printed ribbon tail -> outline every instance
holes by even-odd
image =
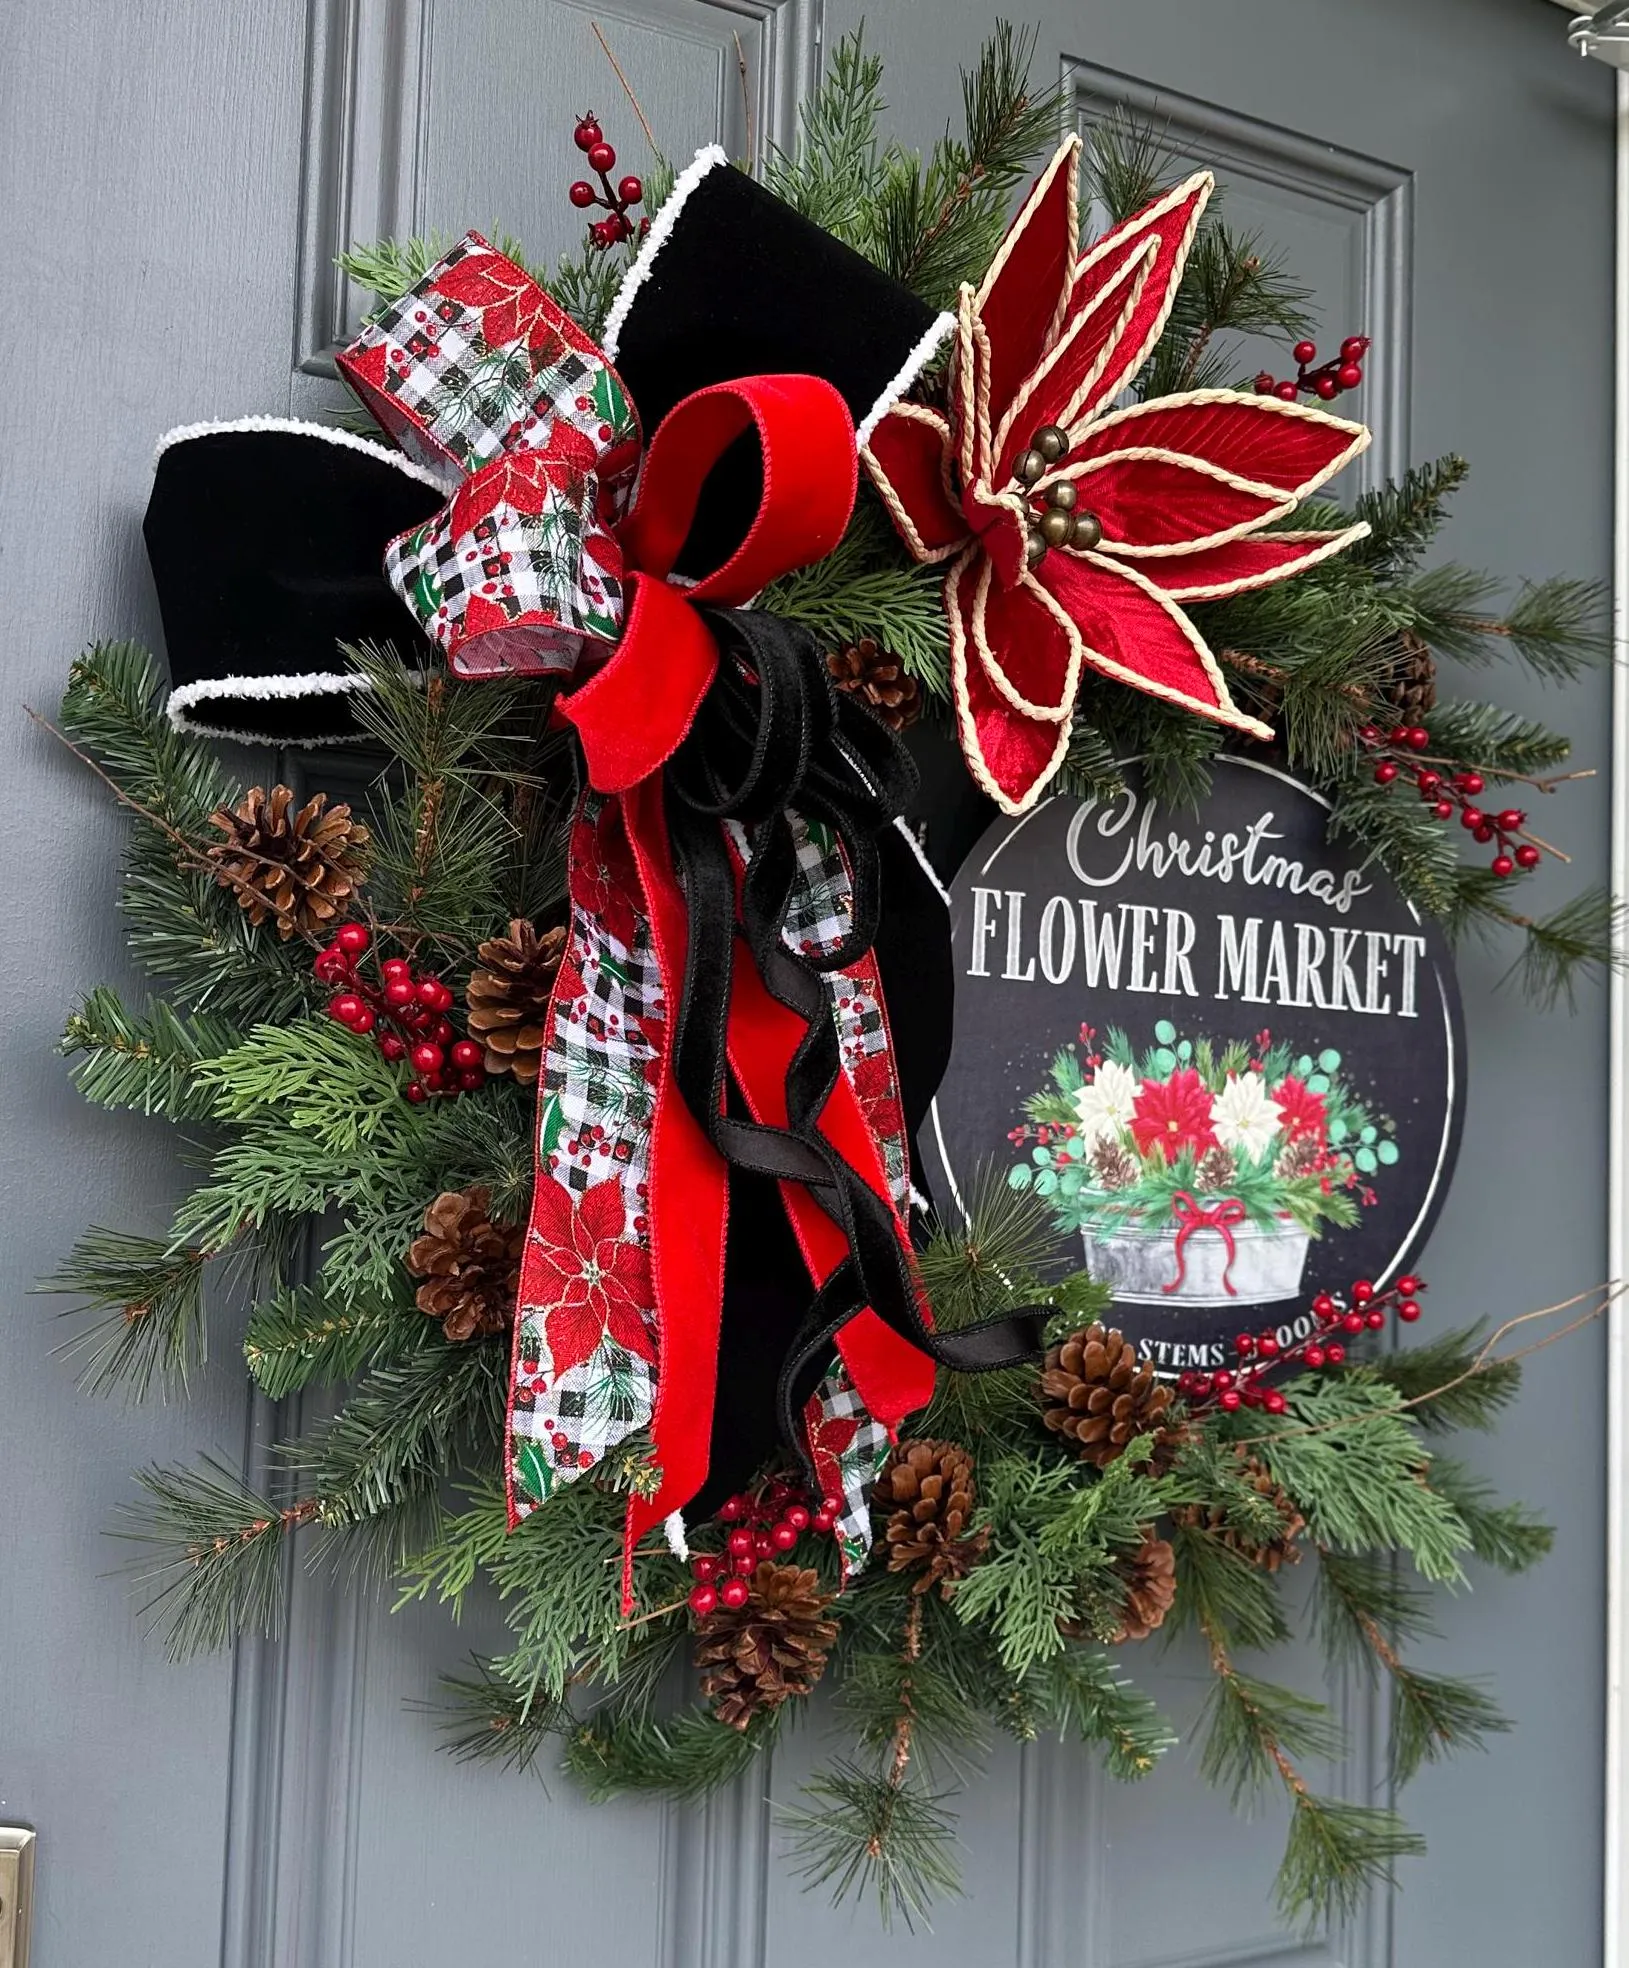
[[[1237,1252],[1232,1226],[1245,1220],[1248,1213],[1242,1203],[1235,1199],[1225,1199],[1207,1210],[1187,1191],[1177,1191],[1172,1200],[1172,1213],[1179,1221],[1174,1250],[1177,1272],[1175,1279],[1162,1287],[1163,1293],[1170,1294],[1181,1289],[1186,1277],[1185,1245],[1192,1234],[1203,1229],[1215,1230],[1222,1237],[1225,1249],[1222,1283],[1229,1296],[1237,1296],[1237,1290],[1230,1278],[1231,1267]]]

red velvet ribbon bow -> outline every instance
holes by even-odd
[[[1187,1191],[1178,1191],[1172,1199],[1172,1213],[1178,1221],[1174,1252],[1177,1265],[1177,1277],[1161,1288],[1166,1295],[1179,1290],[1185,1281],[1185,1261],[1184,1248],[1189,1237],[1197,1231],[1205,1229],[1215,1230],[1223,1239],[1226,1253],[1222,1276],[1222,1284],[1229,1295],[1238,1295],[1228,1275],[1237,1250],[1232,1226],[1246,1220],[1248,1213],[1243,1204],[1235,1199],[1224,1199],[1207,1210]]]
[[[470,474],[435,522],[391,544],[386,572],[462,674],[505,668],[566,671],[581,651],[604,662],[560,700],[559,713],[578,729],[590,787],[572,833],[569,939],[550,1002],[538,1110],[536,1179],[522,1264],[505,1464],[512,1525],[643,1426],[660,1476],[630,1499],[627,1548],[700,1491],[707,1475],[719,1347],[729,1198],[728,1165],[675,1081],[675,1042],[687,994],[688,908],[670,833],[664,767],[684,743],[720,670],[721,650],[703,609],[740,607],[782,574],[827,556],[840,542],[852,510],[858,467],[851,414],[837,389],[812,375],[760,376],[703,389],[677,404],[653,435],[628,507],[630,404],[604,354],[515,266],[473,234],[343,355],[340,367],[410,449]],[[820,1138],[885,1208],[902,1252],[910,1248],[898,1207],[907,1179],[894,1064],[874,961],[867,952],[827,978],[845,1059],[816,1119]],[[932,1395],[934,1362],[866,1305],[835,1332],[841,1367],[805,1418],[818,1469],[823,1421],[859,1413],[874,1443]],[[788,1071],[811,1026],[769,990],[753,961],[732,964],[726,1004],[687,1007],[721,1028],[728,1071],[755,1124],[788,1127]],[[759,453],[761,493],[749,527],[723,564],[691,583],[675,576],[709,474],[732,446],[750,438]],[[790,813],[799,847],[793,902],[805,948],[842,943],[851,896],[844,861],[815,828]],[[779,1182],[814,1293],[849,1257],[849,1237],[801,1180]],[[754,850],[745,829],[722,822],[738,879]],[[592,616],[607,602],[622,627],[616,645]]]

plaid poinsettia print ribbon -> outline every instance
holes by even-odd
[[[640,460],[636,416],[609,362],[520,269],[472,235],[341,357],[341,369],[416,454],[469,473],[437,520],[391,544],[389,576],[462,674],[570,670],[585,642],[606,657],[560,699],[559,714],[578,729],[590,788],[572,829],[569,940],[551,1000],[539,1096],[536,1181],[521,1271],[505,1469],[512,1525],[640,1429],[652,1436],[653,1485],[630,1499],[626,1548],[696,1495],[707,1478],[719,1352],[732,1170],[775,1180],[808,1277],[809,1311],[788,1342],[775,1399],[783,1438],[844,1504],[839,1530],[847,1558],[864,1555],[867,1486],[895,1428],[931,1396],[936,1356],[992,1368],[1034,1351],[1032,1322],[1008,1319],[946,1341],[932,1335],[904,1217],[909,1187],[903,1108],[875,956],[880,834],[896,819],[915,779],[892,734],[832,688],[812,635],[741,606],[780,575],[826,556],[847,528],[858,471],[851,413],[835,387],[812,375],[758,376],[695,391],[666,415]],[[681,584],[672,579],[714,465],[754,442],[761,490],[749,527],[720,567]],[[541,603],[543,565],[564,569]],[[512,579],[524,554],[537,580]]]
[[[471,231],[412,290],[380,312],[337,361],[346,381],[405,452],[440,478],[452,496],[438,514],[389,543],[386,576],[459,675],[570,673],[585,643],[614,640],[623,614],[623,559],[614,528],[626,512],[640,455],[640,425],[626,390],[603,353],[522,268]]]

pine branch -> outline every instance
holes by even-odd
[[[897,1917],[912,1932],[938,1897],[961,1891],[954,1855],[955,1825],[943,1797],[908,1778],[895,1783],[851,1761],[841,1760],[814,1775],[801,1791],[809,1806],[780,1814],[790,1834],[793,1868],[809,1887],[829,1887],[834,1905],[843,1905],[850,1897],[873,1896],[885,1931]]]
[[[282,1622],[282,1556],[287,1539],[316,1516],[316,1504],[307,1500],[281,1509],[246,1485],[232,1469],[209,1457],[192,1470],[154,1466],[136,1476],[147,1501],[123,1508],[123,1527],[113,1534],[152,1551],[151,1563],[135,1562],[131,1568],[136,1589],[144,1595],[138,1613],[162,1635],[167,1655],[172,1661],[223,1648],[252,1632],[276,1639]]]
[[[1431,1487],[1450,1504],[1467,1528],[1473,1553],[1480,1561],[1511,1575],[1522,1573],[1547,1556],[1554,1543],[1554,1529],[1519,1503],[1497,1504],[1491,1487],[1455,1460],[1439,1456],[1432,1461],[1430,1477]]]
[[[1520,1390],[1521,1363],[1493,1361],[1472,1372],[1485,1347],[1486,1321],[1479,1321],[1467,1328],[1453,1330],[1378,1358],[1364,1371],[1395,1390],[1400,1399],[1409,1403],[1413,1419],[1432,1433],[1462,1428],[1489,1429]]]
[[[1424,1856],[1426,1841],[1390,1809],[1308,1794],[1296,1796],[1285,1854],[1275,1887],[1275,1901],[1285,1922],[1308,1931],[1355,1916],[1372,1888],[1395,1889],[1395,1862],[1400,1858]]]
[[[1414,610],[1416,632],[1461,663],[1486,666],[1510,653],[1521,660],[1534,675],[1547,682],[1568,682],[1610,658],[1610,595],[1598,584],[1561,576],[1523,585],[1511,607],[1496,615],[1485,607],[1500,585],[1491,578],[1457,566],[1445,566],[1420,575],[1398,594]]]
[[[706,1707],[694,1706],[660,1720],[645,1714],[621,1716],[598,1715],[580,1725],[568,1740],[563,1766],[583,1788],[590,1801],[600,1802],[626,1792],[665,1793],[682,1799],[699,1798],[744,1774],[776,1737],[782,1711],[774,1708],[756,1715],[742,1731],[719,1722]]]
[[[1151,1699],[1124,1679],[1110,1653],[1089,1647],[1072,1647],[1044,1664],[1031,1679],[1042,1726],[1055,1729],[1061,1737],[1101,1745],[1110,1774],[1120,1780],[1136,1780],[1149,1773],[1177,1739]]]
[[[36,1288],[40,1291],[74,1296],[86,1302],[75,1311],[104,1315],[68,1341],[61,1351],[81,1356],[80,1385],[92,1394],[124,1388],[136,1399],[144,1398],[155,1380],[186,1388],[191,1371],[202,1363],[206,1353],[202,1292],[204,1267],[209,1253],[201,1248],[173,1245],[171,1241],[96,1228],[86,1231],[59,1269]]]
[[[770,190],[810,220],[857,250],[866,251],[871,242],[872,207],[877,197],[883,169],[878,157],[878,121],[884,106],[881,95],[882,59],[864,51],[864,26],[836,40],[823,80],[800,108],[798,140],[792,154],[770,145],[765,159],[765,180]]]
[[[575,1724],[566,1703],[529,1702],[477,1655],[471,1676],[444,1675],[439,1679],[446,1699],[432,1706],[445,1717],[443,1749],[457,1761],[492,1764],[517,1775],[535,1769],[538,1757],[550,1741],[565,1736]]]
[[[372,1298],[335,1290],[321,1278],[312,1283],[287,1286],[254,1308],[244,1338],[244,1356],[256,1384],[271,1399],[280,1400],[305,1387],[352,1378],[399,1344],[418,1340],[422,1315],[401,1303],[406,1287],[394,1298]]]
[[[160,1000],[151,1001],[144,1014],[130,1010],[110,987],[101,986],[92,991],[69,1017],[58,1050],[75,1062],[70,1072],[75,1085],[90,1102],[111,1109],[128,1108],[178,1121],[197,1121],[211,1117],[214,1097],[196,1069],[227,1050],[240,1035],[226,1020],[208,1015],[185,1017]]]
[[[1095,202],[1103,206],[1112,227],[1135,215],[1157,196],[1163,184],[1175,176],[1175,157],[1152,126],[1118,104],[1093,126],[1083,163],[1082,203]]]
[[[1290,1631],[1275,1578],[1225,1541],[1191,1525],[1173,1524],[1169,1533],[1176,1561],[1177,1595],[1166,1623],[1173,1635],[1188,1630],[1221,1637],[1227,1644],[1264,1649],[1289,1639]]]
[[[1394,1648],[1435,1634],[1428,1596],[1421,1588],[1403,1579],[1390,1556],[1354,1555],[1319,1546],[1319,1566],[1313,1615],[1320,1642],[1333,1664],[1360,1669],[1372,1676],[1378,1666],[1392,1667],[1396,1660]]]
[[[1500,918],[1525,932],[1521,950],[1505,978],[1515,978],[1524,997],[1544,1010],[1562,1001],[1576,1011],[1579,984],[1596,979],[1624,965],[1623,940],[1625,903],[1605,889],[1593,889],[1579,895],[1547,917],[1536,919],[1501,908]]]
[[[1447,502],[1466,480],[1470,467],[1464,459],[1449,453],[1431,462],[1407,469],[1401,479],[1359,496],[1352,517],[1369,525],[1369,535],[1347,550],[1346,559],[1373,570],[1378,579],[1411,571],[1434,539],[1447,517]]]

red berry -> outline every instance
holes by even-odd
[[[800,1532],[807,1529],[811,1521],[811,1512],[803,1504],[792,1504],[786,1509],[785,1520],[795,1531]]]
[[[723,1604],[732,1610],[737,1610],[745,1605],[750,1595],[749,1588],[743,1578],[731,1578],[725,1582],[719,1590],[719,1596]]]
[[[1292,402],[1296,400],[1297,392],[1297,384],[1290,380],[1285,380],[1278,383],[1275,387],[1274,393],[1279,399]]]
[[[1364,1314],[1354,1311],[1344,1315],[1340,1322],[1341,1326],[1347,1333],[1355,1335],[1361,1333],[1364,1329]]]
[[[1517,847],[1514,858],[1518,867],[1524,870],[1531,870],[1539,865],[1541,854],[1539,849],[1530,843],[1523,843]]]
[[[1328,1345],[1326,1349],[1327,1362],[1334,1367],[1343,1364],[1346,1356],[1344,1346],[1336,1342]]]
[[[1222,1392],[1219,1398],[1219,1405],[1224,1412],[1236,1412],[1241,1405],[1243,1397],[1240,1392],[1234,1389],[1229,1389]]]
[[[591,168],[599,172],[608,172],[616,166],[616,154],[613,147],[602,139],[587,150],[587,160]]]
[[[387,982],[410,977],[410,965],[399,957],[384,960],[380,967],[381,975]]]
[[[753,1552],[733,1555],[730,1560],[730,1567],[733,1575],[738,1578],[750,1577],[755,1570],[759,1561]]]
[[[429,1035],[434,1042],[445,1047],[451,1045],[455,1037],[454,1029],[448,1020],[441,1018],[436,1023]]]
[[[376,1020],[374,1011],[369,1007],[364,1005],[355,1019],[350,1022],[351,1028],[360,1034],[366,1035],[374,1029]]]
[[[415,991],[410,979],[399,977],[391,979],[386,985],[384,994],[387,1003],[396,1008],[403,1008],[415,1002]]]
[[[1351,1296],[1354,1305],[1366,1305],[1375,1295],[1375,1287],[1371,1281],[1365,1279],[1355,1281],[1352,1287]]]
[[[749,1555],[753,1549],[753,1532],[743,1528],[730,1532],[727,1542],[727,1549],[732,1556]]]
[[[573,137],[574,142],[579,149],[586,152],[602,141],[602,130],[593,116],[585,115],[579,119],[575,127]]]
[[[1507,878],[1515,872],[1515,863],[1509,855],[1501,854],[1495,857],[1491,864],[1491,870],[1497,877],[1502,879]]]
[[[1480,844],[1488,844],[1493,840],[1495,833],[1494,825],[1485,819],[1473,831],[1473,839]]]
[[[1218,1369],[1209,1376],[1210,1386],[1215,1390],[1219,1392],[1231,1387],[1234,1381],[1234,1375],[1232,1371],[1227,1369]]]
[[[704,1618],[713,1613],[719,1602],[719,1594],[711,1583],[698,1583],[689,1593],[687,1602],[690,1610],[699,1618]]]
[[[796,1546],[800,1532],[788,1523],[783,1522],[776,1525],[771,1534],[771,1540],[774,1550],[781,1552],[788,1552]]]
[[[746,1499],[738,1494],[730,1497],[720,1506],[717,1514],[720,1521],[727,1523],[735,1523],[745,1516],[747,1508]]]
[[[427,1089],[432,1092],[439,1092],[443,1090],[445,1084],[444,1075],[439,1070],[427,1073],[424,1078],[424,1083]]]
[[[428,1009],[438,1011],[442,1008],[440,1001],[441,987],[438,980],[432,977],[426,977],[416,984],[415,993],[417,1001]]]
[[[380,1052],[386,1060],[395,1063],[405,1058],[408,1050],[406,1043],[399,1035],[393,1032],[385,1032],[379,1039]]]
[[[1409,745],[1411,727],[1400,725],[1392,729],[1390,736],[1390,742],[1395,746],[1403,747]]]
[[[1406,1323],[1412,1323],[1420,1319],[1422,1308],[1416,1298],[1408,1297],[1401,1300],[1397,1307],[1397,1314],[1400,1320]]]
[[[820,1506],[822,1510],[831,1514],[835,1518],[840,1518],[843,1514],[845,1499],[841,1493],[825,1493],[822,1497]]]
[[[627,206],[642,202],[644,189],[642,181],[638,176],[629,174],[621,179],[617,187],[619,199]]]
[[[421,1042],[413,1047],[410,1055],[411,1063],[415,1071],[421,1074],[428,1075],[439,1072],[444,1062],[443,1050],[438,1046],[427,1042]]]
[[[717,1580],[721,1567],[721,1560],[713,1554],[697,1554],[692,1560],[692,1570],[697,1581],[703,1584],[709,1584]]]
[[[1351,336],[1343,340],[1339,351],[1342,361],[1356,361],[1366,353],[1369,346],[1369,338],[1362,336]]]
[[[333,998],[328,1005],[329,1014],[336,1021],[349,1027],[355,1028],[359,1019],[367,1008],[360,997],[353,993],[344,993]]]
[[[1303,1358],[1307,1367],[1313,1369],[1322,1368],[1325,1364],[1327,1356],[1324,1348],[1317,1345],[1310,1345],[1304,1351]]]
[[[1272,1359],[1277,1357],[1280,1351],[1279,1343],[1275,1335],[1269,1333],[1261,1336],[1258,1342],[1258,1350],[1261,1356],[1266,1359]]]
[[[774,1549],[771,1533],[761,1531],[754,1535],[753,1546],[755,1555],[760,1558],[767,1558],[771,1556]]]
[[[1506,833],[1518,831],[1525,822],[1526,813],[1518,809],[1504,809],[1497,815],[1497,826]]]
[[[587,181],[580,180],[572,183],[567,194],[572,205],[580,209],[591,207],[597,201],[595,187]]]
[[[1254,1337],[1248,1333],[1242,1332],[1236,1335],[1234,1342],[1235,1351],[1242,1357],[1247,1357],[1253,1352],[1255,1344]]]
[[[1276,1391],[1269,1391],[1264,1397],[1263,1405],[1266,1412],[1273,1415],[1278,1415],[1284,1413],[1287,1405],[1284,1395]]]
[[[831,1535],[838,1519],[834,1513],[822,1509],[815,1513],[811,1521],[811,1528],[820,1535]]]
[[[1446,821],[1452,817],[1454,810],[1453,803],[1447,799],[1441,799],[1432,808],[1434,816],[1440,820]]]
[[[416,1105],[424,1102],[427,1097],[426,1088],[417,1081],[412,1081],[404,1089],[404,1097],[410,1102]]]
[[[1320,1293],[1313,1301],[1312,1310],[1322,1321],[1335,1317],[1338,1309],[1334,1300],[1328,1293]]]
[[[1381,785],[1388,785],[1398,777],[1399,768],[1396,762],[1385,758],[1376,766],[1374,772],[1375,782]]]
[[[1411,1274],[1407,1274],[1399,1278],[1396,1282],[1396,1290],[1404,1296],[1412,1296],[1425,1287],[1422,1280]]]
[[[1316,344],[1309,340],[1303,340],[1294,345],[1292,353],[1294,359],[1301,367],[1306,367],[1315,361],[1317,354]]]
[[[484,1056],[483,1048],[473,1040],[463,1039],[455,1043],[452,1047],[450,1056],[453,1064],[462,1070],[481,1065]]]
[[[1484,790],[1485,782],[1482,774],[1472,771],[1460,774],[1457,782],[1461,790],[1466,794],[1474,797]]]
[[[1263,1398],[1262,1391],[1258,1386],[1251,1384],[1242,1391],[1242,1400],[1245,1407],[1253,1409],[1261,1406]]]
[[[1464,828],[1473,832],[1483,824],[1483,816],[1480,810],[1472,805],[1468,805],[1461,810],[1461,823]]]
[[[1416,776],[1416,782],[1423,796],[1427,798],[1434,797],[1441,784],[1441,775],[1431,769],[1421,769]]]
[[[1257,395],[1264,395],[1273,394],[1275,390],[1275,380],[1267,371],[1259,372],[1254,381],[1254,390]]]
[[[1407,742],[1411,749],[1422,752],[1428,749],[1431,742],[1430,735],[1427,729],[1421,726],[1409,727],[1407,735]]]
[[[1341,366],[1337,373],[1337,380],[1341,389],[1348,390],[1358,387],[1363,379],[1363,371],[1357,363],[1348,363]]]
[[[478,1067],[464,1070],[458,1074],[458,1083],[462,1091],[475,1091],[484,1085],[486,1076],[483,1070]]]
[[[342,926],[334,939],[339,948],[352,957],[360,956],[369,948],[370,934],[364,925],[353,922]]]
[[[1378,728],[1372,724],[1367,724],[1360,728],[1358,735],[1361,742],[1372,745],[1378,742],[1381,735]]]
[[[1370,1330],[1382,1330],[1385,1324],[1385,1313],[1378,1308],[1370,1310],[1366,1316],[1366,1324]]]
[[[1176,1385],[1178,1393],[1182,1395],[1188,1395],[1195,1391],[1197,1377],[1190,1370],[1183,1370],[1178,1376]]]
[[[1322,375],[1317,378],[1314,386],[1317,396],[1324,401],[1332,400],[1338,394],[1338,386],[1334,378],[1327,375]]]

